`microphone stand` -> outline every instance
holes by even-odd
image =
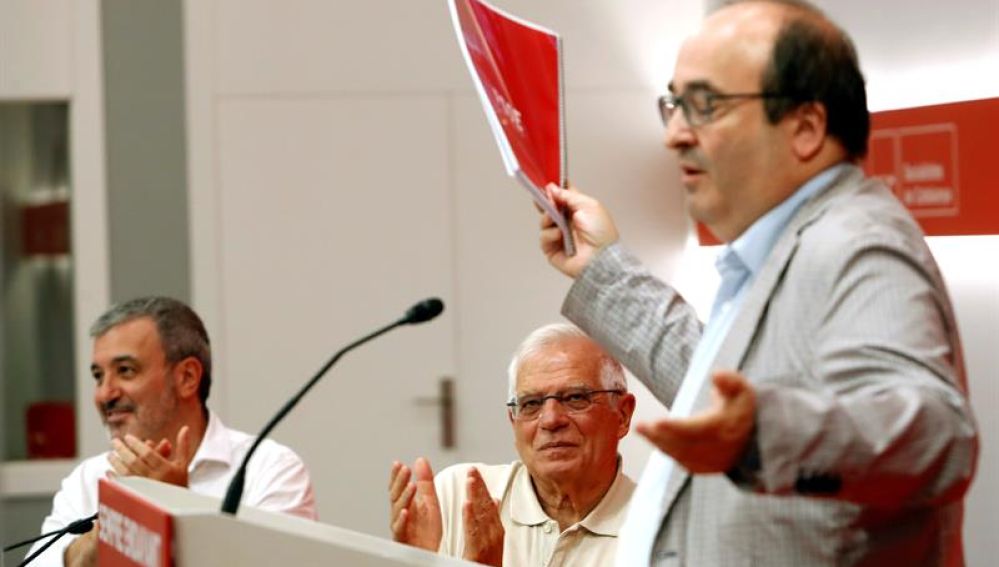
[[[39,556],[63,536],[69,533],[77,535],[86,533],[93,529],[98,514],[96,513],[88,517],[82,518],[71,523],[63,528],[39,535],[7,546],[2,549],[4,553],[23,546],[28,545],[47,537],[54,536],[40,548],[21,562],[18,567],[23,567]]]
[[[344,354],[365,343],[400,326],[407,324],[418,324],[434,318],[443,310],[443,304],[439,299],[433,298],[422,301],[410,308],[402,318],[351,343],[336,353],[270,420],[256,438],[245,456],[239,468],[231,480],[221,507],[221,512],[232,515],[237,513],[245,483],[245,476],[248,463],[258,446],[278,423],[295,407],[304,396]]]

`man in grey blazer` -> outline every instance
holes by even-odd
[[[607,211],[595,200],[573,189],[548,188],[554,200],[570,212],[579,253],[569,258],[562,251],[561,235],[550,218],[542,216],[541,245],[551,264],[575,279],[562,311],[622,362],[669,408],[662,418],[635,428],[656,446],[638,486],[618,548],[618,565],[962,565],[962,498],[972,479],[978,450],[976,428],[969,408],[961,349],[953,313],[940,273],[916,223],[881,182],[865,178],[857,163],[866,154],[869,122],[863,79],[851,40],[816,8],[798,1],[750,0],[728,3],[709,14],[699,32],[683,43],[667,95],[660,99],[666,146],[676,153],[690,214],[726,243],[718,262],[723,282],[706,325],[671,287],[655,278],[618,243],[618,232]]]

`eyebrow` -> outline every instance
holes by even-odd
[[[124,362],[130,362],[138,364],[138,359],[131,355],[120,355],[115,357],[111,361],[111,365],[118,364]],[[102,367],[96,363],[92,363],[90,367],[91,371],[98,370]]]
[[[574,384],[558,390],[550,394],[537,391],[528,391],[516,395],[516,398],[554,395],[556,394],[561,395],[566,393],[575,392],[586,390],[591,390],[600,389],[602,388],[595,388],[586,384]]]
[[[710,81],[704,80],[695,80],[686,84],[684,91],[688,91],[692,89],[716,91],[718,90]],[[675,94],[676,92],[676,87],[673,81],[669,81],[668,88],[669,92]]]

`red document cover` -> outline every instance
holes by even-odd
[[[528,190],[534,199],[555,221],[562,231],[565,251],[570,255],[574,254],[574,244],[565,215],[553,204],[544,187],[550,183],[566,186],[566,164],[562,83],[561,40],[556,33],[503,12],[481,0],[449,0],[452,19],[460,47],[497,143],[508,174],[517,178]]]

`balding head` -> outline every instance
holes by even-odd
[[[768,99],[764,102],[768,118],[773,124],[801,104],[815,102],[822,104],[827,112],[828,135],[842,145],[848,158],[856,161],[866,156],[870,127],[865,85],[855,46],[848,34],[812,3],[799,0],[729,0],[713,10],[705,23],[716,17],[725,18],[727,14],[736,16],[732,19],[759,19],[759,27],[777,26],[761,78],[760,89],[765,92],[783,93],[787,98]]]

